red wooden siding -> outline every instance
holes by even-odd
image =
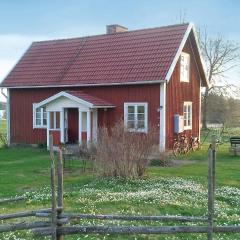
[[[157,110],[159,107],[160,92],[159,83],[154,85],[143,85],[121,86],[88,87],[62,88],[46,88],[24,89],[10,89],[11,133],[11,143],[24,143],[31,144],[46,143],[46,129],[33,129],[32,104],[39,102],[61,91],[68,90],[81,90],[89,94],[103,99],[115,105],[116,108],[104,110],[99,108],[98,115],[98,125],[103,126],[104,124],[107,126],[112,126],[119,119],[123,118],[124,110],[124,102],[148,102],[148,117],[149,125],[152,126],[158,127],[159,121],[159,113]]]
[[[173,143],[174,135],[174,114],[178,114],[183,115],[183,105],[184,101],[192,101],[192,130],[185,131],[189,135],[191,134],[198,137],[199,133],[199,118],[200,110],[199,106],[200,100],[200,75],[199,77],[197,66],[194,59],[194,55],[192,50],[190,41],[188,40],[185,46],[183,51],[190,54],[190,82],[188,83],[184,82],[180,82],[180,60],[177,64],[169,82],[166,89],[166,142],[167,148],[171,148]]]

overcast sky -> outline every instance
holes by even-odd
[[[240,0],[167,0],[87,0],[41,0],[37,1],[31,0],[0,0],[0,83],[33,41],[50,39],[74,37],[105,33],[105,25],[117,23],[127,27],[131,30],[179,23],[183,19],[187,22],[194,22],[197,27],[203,28],[207,27],[208,32],[213,36],[220,34],[227,39],[240,42],[240,32],[239,28],[240,18]],[[237,83],[240,76],[240,70],[236,69],[229,75],[230,81]]]

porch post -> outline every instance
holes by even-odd
[[[64,110],[63,108],[60,112],[60,139],[61,143],[64,143],[65,142],[64,137]]]
[[[90,108],[87,112],[87,142],[88,144],[91,140],[91,115]]]
[[[51,112],[47,111],[47,149],[49,149],[49,136],[50,122],[50,113]]]
[[[83,120],[82,116],[83,114],[81,113],[83,113],[80,109],[79,107],[79,143],[81,146],[82,142],[82,131],[83,127],[82,120]]]

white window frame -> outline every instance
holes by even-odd
[[[47,128],[47,117],[46,118],[46,124],[43,123],[44,117],[44,107],[36,107],[36,104],[33,104],[33,126],[34,130],[36,128],[45,128],[43,129]],[[36,117],[37,109],[40,108],[41,112],[41,123],[39,124],[37,124]],[[45,108],[45,112],[46,116],[47,116],[47,113]]]
[[[184,130],[191,130],[192,128],[192,116],[193,118],[192,114],[193,110],[192,112],[192,102],[188,101],[190,102],[184,102],[183,107],[183,122]],[[186,124],[188,125],[185,125],[185,120],[188,122],[189,118],[189,113],[187,110],[186,114],[187,115],[185,119],[184,117],[185,116],[184,113],[184,109],[186,106],[188,110],[189,105],[190,107],[190,125]]]
[[[180,56],[180,82],[189,82],[190,78],[190,54],[183,52],[182,52]],[[182,71],[186,71],[186,65],[188,65],[188,69],[185,77],[185,73],[183,78],[182,74]],[[182,62],[182,56],[185,59],[183,63]]]
[[[148,103],[144,102],[126,102],[128,103],[124,103],[124,124],[127,129],[132,132],[140,132],[147,133],[148,131]],[[137,107],[139,106],[143,106],[144,108],[144,125],[145,127],[141,129],[137,129],[136,124],[137,126]],[[127,128],[128,118],[128,108],[129,106],[133,106],[134,108],[134,122],[135,128]]]
[[[61,130],[61,111],[49,111],[49,130],[53,131],[57,131]],[[59,112],[59,122],[60,120],[59,124],[59,128],[56,128],[56,113]],[[53,122],[54,128],[51,128],[51,124],[50,120],[51,122],[51,117],[50,116],[52,112],[54,115],[54,124]]]

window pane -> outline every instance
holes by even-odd
[[[36,119],[36,125],[41,125],[41,119]]]
[[[60,127],[60,112],[56,112],[56,129],[59,129]]]
[[[41,108],[37,108],[36,111],[36,113],[41,113]]]
[[[46,126],[47,124],[47,119],[43,119],[43,125]]]
[[[41,112],[36,112],[36,118],[41,119]]]
[[[144,122],[145,118],[145,114],[138,114],[137,117],[138,120],[143,120]]]
[[[128,121],[127,124],[127,128],[132,129],[136,128],[135,127],[135,123],[134,125],[135,121]]]
[[[137,129],[144,129],[145,127],[145,122],[143,121],[138,121],[137,124]]]
[[[144,110],[144,106],[138,106],[137,109],[137,113],[144,113],[145,111]]]
[[[128,106],[128,113],[134,113],[134,106]]]
[[[50,129],[54,129],[54,112],[50,112]]]
[[[129,114],[128,115],[128,120],[134,120],[136,118],[134,117],[135,115],[131,113]]]

